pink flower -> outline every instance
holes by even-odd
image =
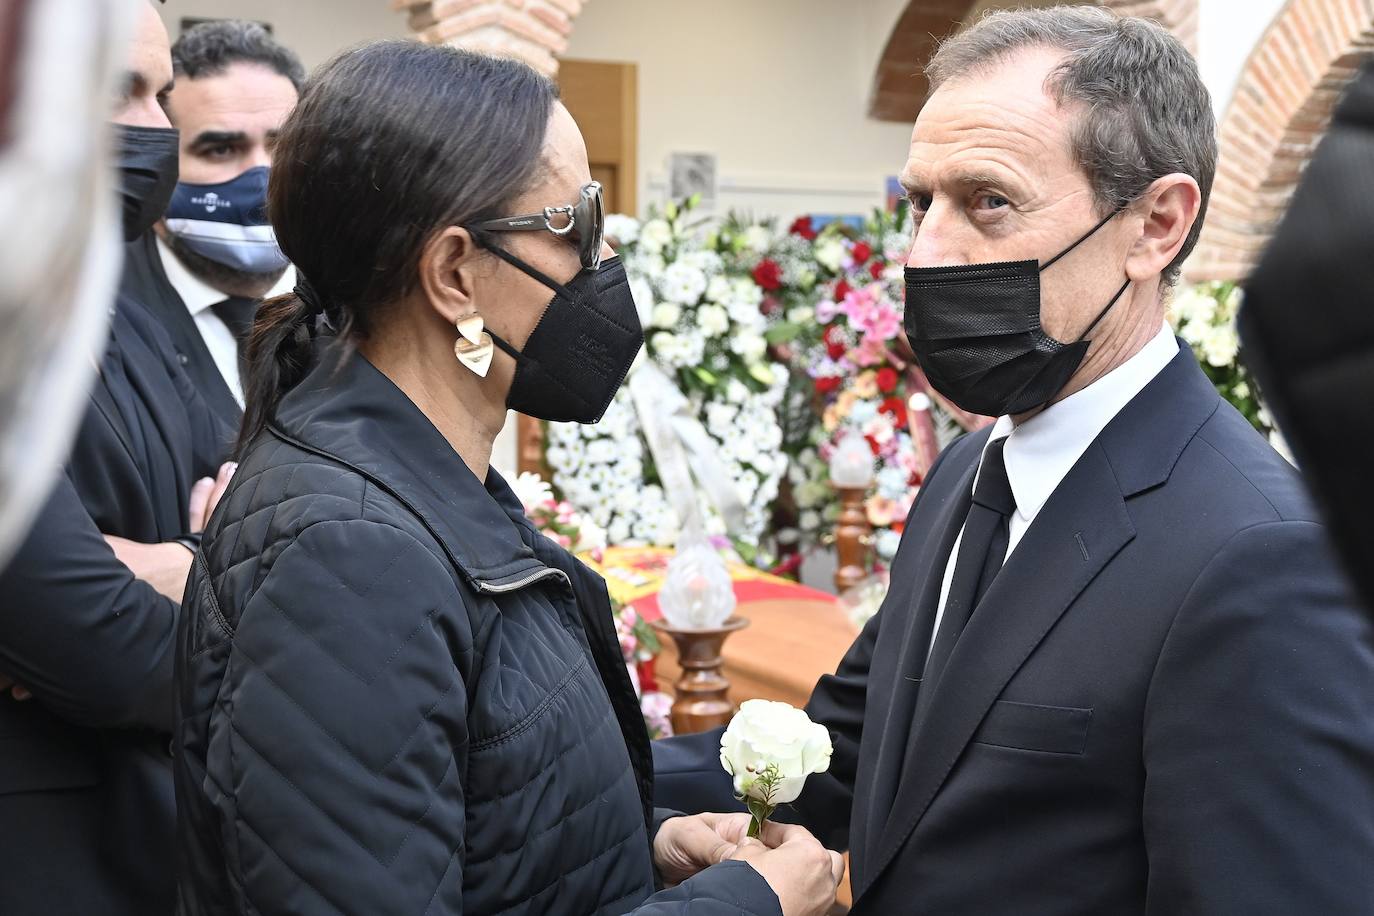
[[[818,321],[823,324],[828,324],[834,320],[840,310],[836,302],[827,299],[819,302],[815,308],[815,316]]]

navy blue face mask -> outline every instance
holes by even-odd
[[[290,263],[277,245],[274,230],[266,215],[267,190],[270,171],[265,165],[251,169],[226,182],[211,184],[178,183],[166,210],[166,229],[190,250],[214,262],[246,273],[265,274],[283,270]]]

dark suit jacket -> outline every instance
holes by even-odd
[[[207,347],[194,318],[165,274],[154,233],[150,231],[125,246],[124,272],[121,281],[121,294],[142,304],[164,329],[171,342],[177,360],[205,402],[228,429],[236,432],[241,419],[242,411]]]
[[[855,913],[874,914],[1369,914],[1374,903],[1374,624],[1354,607],[1297,475],[1213,389],[1186,348],[1099,436],[1047,502],[970,620],[931,696],[921,703],[923,667],[943,570],[964,518],[986,431],[952,444],[926,482],[909,518],[886,602],[833,675],[817,684],[808,712],[833,731],[835,751],[830,774],[810,783],[792,814],[831,843],[852,848]],[[679,809],[719,807],[711,734],[658,748],[658,804]]]
[[[1313,155],[1291,203],[1264,256],[1247,282],[1240,318],[1244,360],[1256,374],[1290,444],[1317,495],[1353,578],[1361,587],[1366,606],[1374,609],[1374,510],[1374,438],[1368,421],[1374,396],[1374,258],[1371,254],[1374,218],[1374,64],[1368,63],[1335,110],[1328,132]]]
[[[189,491],[194,479],[214,472],[227,432],[199,399],[154,320],[135,303],[121,301],[112,319],[111,335],[67,469],[39,515],[34,528],[0,578],[0,670],[31,690],[35,699],[19,704],[6,692],[0,699],[0,909],[7,916],[70,914],[152,914],[172,912],[174,802],[167,742],[173,725],[172,659],[178,606],[132,576],[101,537],[104,532],[144,542],[165,541],[186,533]]]

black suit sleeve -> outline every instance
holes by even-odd
[[[0,578],[0,671],[13,678],[57,714],[77,724],[98,727],[144,726],[170,732],[173,722],[172,663],[178,606],[141,580],[119,561],[86,511],[69,479],[63,474],[38,516],[34,527]]]
[[[1212,560],[1191,589],[1164,644],[1146,703],[1143,752],[1146,781],[1143,817],[1149,864],[1148,913],[1277,913],[1367,914],[1374,905],[1374,634],[1374,623],[1356,607],[1331,559],[1322,529],[1312,522],[1265,523],[1239,532]]]

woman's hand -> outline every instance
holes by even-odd
[[[784,916],[825,916],[834,904],[838,886],[844,874],[844,861],[838,853],[826,849],[806,830],[799,826],[779,824],[765,821],[760,840],[742,839],[729,858],[747,862],[761,874],[778,896]]]
[[[145,544],[106,534],[105,539],[111,546],[120,562],[129,568],[136,578],[146,581],[157,591],[173,601],[181,603],[193,558],[192,552],[185,546],[176,542]]]

